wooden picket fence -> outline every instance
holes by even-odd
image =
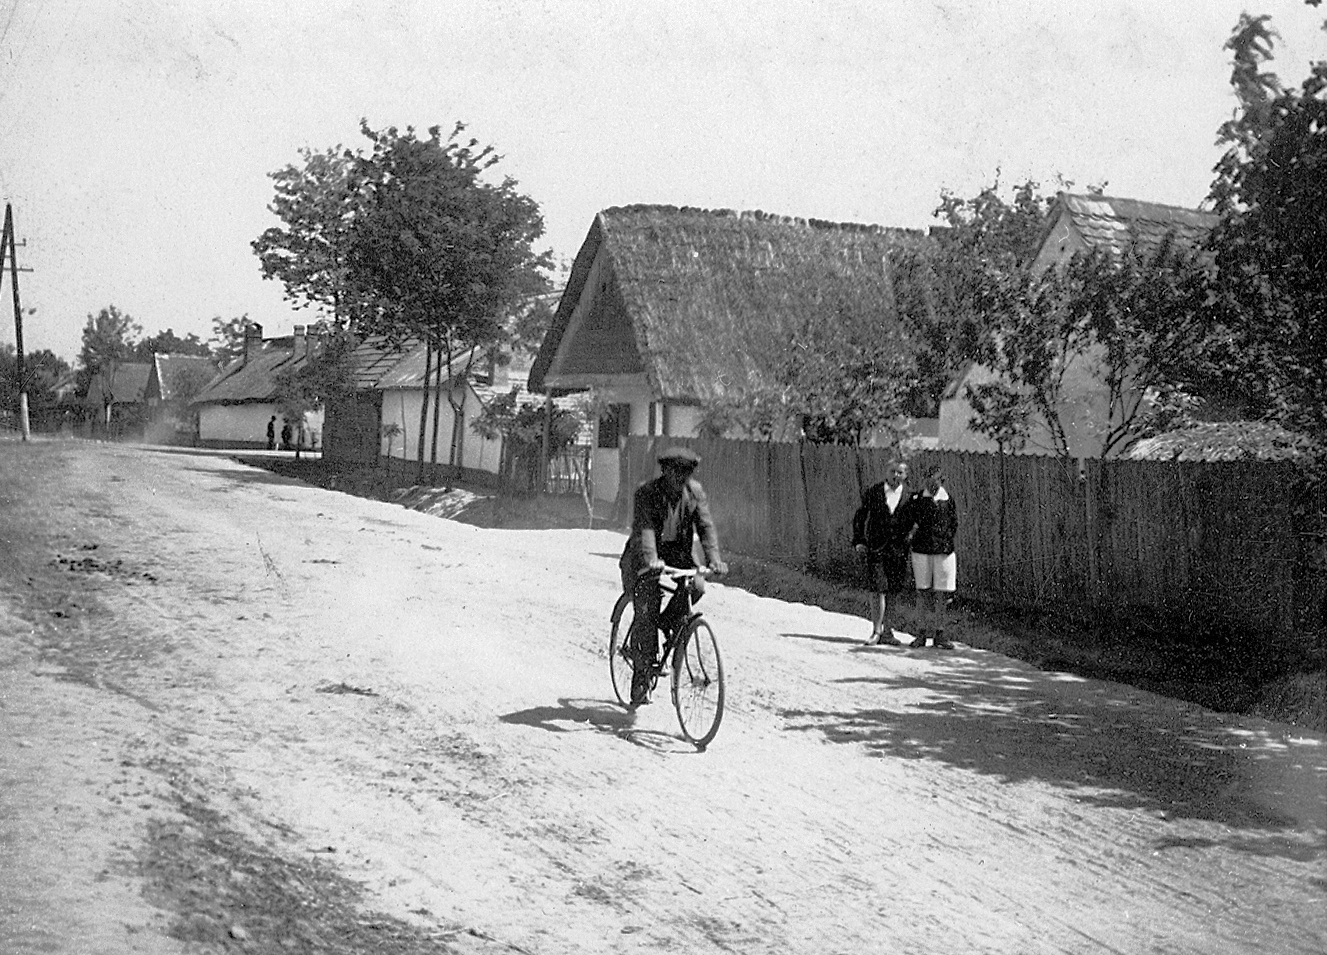
[[[957,452],[920,452],[909,458],[916,484],[929,464],[940,464],[959,511],[958,555],[960,590],[967,595],[1011,606],[1068,608],[1088,613],[1145,613],[1163,622],[1227,626],[1237,631],[1321,639],[1327,624],[1327,499],[1296,497],[1296,476],[1290,464],[1106,461],[1062,462],[1056,458]],[[860,568],[851,546],[851,522],[863,488],[884,477],[893,452],[828,445],[632,436],[622,452],[618,516],[628,519],[631,489],[656,474],[655,455],[665,443],[691,445],[702,457],[701,479],[708,492],[721,541],[727,550],[786,563],[831,579],[860,583]]]

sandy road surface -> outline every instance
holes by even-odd
[[[1327,949],[1327,753],[1323,738],[1259,720],[1231,718],[1120,686],[1042,672],[994,654],[859,650],[864,621],[715,585],[703,606],[721,638],[730,679],[729,709],[717,741],[702,755],[681,742],[667,698],[633,716],[613,704],[603,644],[622,536],[608,531],[486,530],[298,484],[215,457],[86,444],[0,442],[0,848],[0,952],[362,951],[685,952],[1321,952]]]

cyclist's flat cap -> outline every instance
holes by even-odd
[[[662,451],[657,458],[658,462],[662,464],[673,464],[694,467],[700,463],[700,456],[689,448],[680,446],[675,446]]]

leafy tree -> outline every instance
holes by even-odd
[[[993,287],[993,334],[989,345],[983,349],[984,362],[998,374],[995,380],[967,387],[977,429],[1004,447],[1018,449],[1030,440],[1042,440],[1034,425],[1041,423],[1050,450],[1065,461],[1071,453],[1067,418],[1091,413],[1097,415],[1085,422],[1099,440],[1103,459],[1136,437],[1153,432],[1182,408],[1192,405],[1194,381],[1214,380],[1210,354],[1209,270],[1203,255],[1168,238],[1151,248],[1130,241],[1118,252],[1098,248],[1076,254],[1066,265],[1037,273],[1023,266],[1006,273]],[[1069,377],[1075,365],[1105,387],[1105,409],[1079,408],[1074,402]]]
[[[518,402],[519,389],[513,388],[510,393],[492,398],[470,426],[476,434],[489,439],[501,438],[503,442],[500,473],[510,486],[514,483],[518,465],[524,467],[523,484],[531,489],[535,486],[539,462],[544,450],[543,445],[546,424],[549,430],[548,460],[575,443],[584,419],[583,415],[565,408],[554,408],[551,417],[546,406]]]
[[[209,342],[212,358],[223,368],[243,356],[246,331],[250,322],[247,314],[225,320],[219,316],[214,317],[212,321],[213,334]]]
[[[146,337],[134,345],[134,360],[148,362],[156,354],[164,354],[187,355],[207,357],[211,354],[210,348],[193,333],[188,333],[183,339],[176,336],[172,329],[167,329],[154,336]]]
[[[279,371],[276,376],[274,397],[280,414],[288,421],[303,421],[307,413],[343,397],[351,395],[353,391],[353,364],[354,338],[346,328],[337,329],[324,324],[309,329],[320,344],[310,352],[308,360],[295,364],[292,368]]]
[[[57,386],[70,371],[68,363],[48,349],[39,350],[25,355],[24,370],[30,410],[37,411],[52,407],[58,403]],[[0,346],[0,408],[17,407],[19,390],[17,356],[13,345],[6,343]]]
[[[97,396],[102,404],[105,424],[109,424],[114,400],[114,386],[118,371],[122,364],[133,359],[136,347],[135,338],[143,332],[141,326],[128,315],[119,311],[113,304],[94,315],[89,314],[82,332],[82,343],[79,358],[82,378],[79,389],[85,394],[93,376],[100,374],[101,394]]]
[[[1234,116],[1218,130],[1218,143],[1227,148],[1216,167],[1211,197],[1223,219],[1210,238],[1219,271],[1218,296],[1232,363],[1239,363],[1240,379],[1258,385],[1262,410],[1285,425],[1327,442],[1327,321],[1327,287],[1322,280],[1327,271],[1327,60],[1317,60],[1299,87],[1287,87],[1265,66],[1272,59],[1276,37],[1267,17],[1243,14],[1226,45],[1233,55],[1232,85],[1238,102]]]
[[[431,377],[436,408],[445,378],[468,380],[476,357],[504,339],[503,321],[524,297],[546,290],[550,252],[535,252],[534,243],[543,235],[543,221],[536,202],[516,190],[516,183],[509,176],[494,184],[485,177],[501,159],[491,146],[479,147],[477,140],[458,141],[465,125],[457,124],[445,140],[436,126],[421,140],[409,126],[403,134],[394,127],[375,132],[363,121],[360,128],[372,145],[371,155],[359,158],[354,176],[363,193],[350,227],[346,261],[356,293],[368,304],[356,328],[363,333],[379,333],[394,341],[422,340],[427,346],[426,381]],[[448,389],[448,399],[458,426],[462,420],[464,389]],[[427,390],[420,417],[419,459],[422,468],[428,407]],[[453,429],[450,463],[460,461],[464,428]],[[431,460],[437,461],[437,419],[435,412]]]
[[[303,166],[289,165],[269,175],[275,184],[275,197],[269,210],[284,223],[267,229],[251,244],[260,261],[264,278],[282,281],[286,299],[299,308],[316,307],[337,326],[347,325],[354,312],[347,258],[351,233],[360,203],[359,159],[339,146],[320,152],[300,149]]]
[[[769,380],[753,382],[739,391],[712,402],[703,407],[698,431],[706,438],[738,433],[760,440],[783,440],[797,435],[814,442],[858,445],[880,429],[892,431],[896,439],[904,436],[899,424],[911,405],[917,381],[912,353],[905,338],[876,328],[868,335],[855,335],[841,328],[811,322],[791,341],[783,364]]]
[[[514,351],[532,355],[537,353],[551,325],[557,306],[557,299],[553,293],[531,295],[516,306],[513,316],[506,329],[507,345]]]
[[[902,251],[896,263],[899,315],[916,345],[917,374],[924,406],[914,410],[921,415],[934,415],[946,390],[970,364],[988,356],[996,323],[991,316],[1002,300],[1001,288],[1007,278],[1029,268],[1045,223],[1050,200],[1032,179],[1014,186],[1007,198],[998,178],[971,199],[944,190],[935,214],[944,224],[932,232],[933,243]]]

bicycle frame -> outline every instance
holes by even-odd
[[[653,666],[658,676],[666,669],[670,655],[676,645],[677,639],[688,623],[701,614],[693,609],[691,600],[692,582],[697,577],[706,576],[706,568],[677,568],[666,566],[661,571],[645,570],[637,574],[638,578],[655,574],[659,575],[662,594],[659,621],[659,631],[665,638],[659,642],[659,651]],[[619,598],[610,619],[615,627],[625,609],[632,601],[633,595],[625,592]],[[669,612],[678,591],[682,591],[682,611],[669,618]]]
[[[659,624],[664,636],[656,658],[647,664],[635,659],[635,651],[626,645],[629,632],[621,629],[622,617],[635,598],[633,593],[622,593],[612,613],[609,656],[613,682],[619,701],[627,705],[624,688],[633,678],[631,673],[645,667],[652,691],[657,680],[666,673],[670,674],[670,692],[684,736],[703,750],[713,738],[722,716],[724,691],[722,665],[712,629],[701,613],[692,609],[691,597],[695,579],[705,574],[705,569],[687,569],[666,567],[661,571],[648,570],[637,577],[658,573],[660,589],[669,599],[666,608],[660,603]]]

